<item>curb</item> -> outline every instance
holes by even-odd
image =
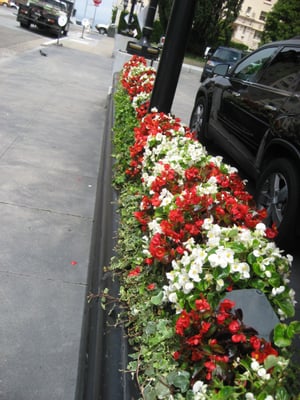
[[[130,375],[125,371],[128,363],[128,349],[125,331],[122,326],[115,326],[117,316],[120,311],[114,304],[103,309],[101,305],[101,294],[107,287],[112,297],[118,297],[119,287],[117,280],[113,278],[112,273],[104,271],[105,266],[109,266],[111,258],[114,254],[113,250],[116,243],[116,234],[118,226],[117,213],[117,194],[112,187],[112,166],[113,166],[111,137],[114,118],[113,92],[108,95],[106,120],[104,130],[104,135],[98,180],[94,218],[94,223],[91,241],[90,256],[87,284],[87,297],[93,295],[85,304],[82,327],[75,400],[126,400],[139,398],[132,394],[138,392]],[[114,75],[113,88],[116,86],[117,74]]]

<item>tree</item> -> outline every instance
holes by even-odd
[[[295,36],[300,35],[300,0],[278,0],[271,11],[267,15],[266,22],[264,31],[262,35],[262,43],[264,43],[279,40],[283,40],[291,38]]]
[[[195,16],[188,43],[187,50],[194,53],[202,55],[207,46],[214,47],[221,45],[229,45],[233,30],[233,24],[239,13],[243,0],[198,0],[195,13]],[[160,20],[165,30],[166,29],[173,1],[171,0],[159,0],[159,10]]]

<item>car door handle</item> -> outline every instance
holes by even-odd
[[[272,111],[277,111],[277,108],[276,107],[271,105],[272,104],[267,104],[263,107],[267,110]]]

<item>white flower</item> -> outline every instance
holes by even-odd
[[[224,282],[223,279],[218,279],[216,282],[216,289],[217,291],[221,291],[222,290],[224,286]]]
[[[161,201],[161,205],[162,207],[166,207],[168,205],[172,203],[174,197],[171,192],[170,192],[165,188],[164,187],[161,191],[159,198]]]
[[[194,394],[194,400],[204,400],[206,399],[207,385],[205,384],[201,381],[196,381],[194,384],[192,389]]]
[[[255,400],[255,399],[254,395],[250,392],[247,392],[245,396],[245,399],[248,400]]]
[[[273,297],[274,296],[278,295],[284,292],[285,290],[285,286],[281,286],[277,288],[273,288],[271,293]]]
[[[197,265],[198,264],[193,264],[188,273],[188,276],[195,282],[200,282],[201,279],[200,276],[199,276],[202,271],[202,268]]]
[[[234,273],[236,272],[240,273],[241,277],[241,279],[249,279],[250,277],[250,269],[249,265],[245,262],[240,262],[242,263],[236,262],[235,262],[231,265],[230,272]]]
[[[207,385],[205,384],[203,383],[205,382],[200,381],[196,381],[194,384],[192,389],[194,393],[206,393],[207,389]]]
[[[192,290],[194,287],[194,286],[193,282],[189,281],[187,283],[186,281],[183,285],[183,291],[185,294],[189,294]]]
[[[262,237],[265,234],[266,226],[264,223],[258,223],[255,227],[256,232],[260,234]]]
[[[267,373],[266,369],[261,367],[261,369],[260,367],[257,371],[258,376],[262,378],[263,380],[267,380],[270,379],[270,375],[271,374]]]
[[[266,400],[274,400],[274,397],[271,395],[267,395],[265,399]]]
[[[259,367],[260,369],[260,365],[255,359],[251,359],[253,360],[251,363],[251,367],[253,371],[258,371]]]
[[[155,219],[154,219],[148,223],[148,227],[150,232],[154,235],[157,233],[162,233],[162,230],[159,222]]]
[[[169,301],[172,303],[177,303],[178,300],[177,295],[174,291],[173,293],[170,293],[168,297]]]

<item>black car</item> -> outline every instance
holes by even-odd
[[[205,79],[213,76],[213,70],[216,65],[225,63],[231,66],[235,65],[239,61],[247,54],[243,51],[239,50],[235,48],[232,48],[220,46],[209,56],[204,66],[200,80],[202,83]]]
[[[211,140],[218,144],[256,184],[256,200],[259,207],[265,207],[268,211],[267,226],[275,223],[279,231],[278,244],[287,248],[293,244],[299,234],[300,186],[300,37],[290,40],[271,43],[264,45],[239,62],[235,67],[229,70],[229,65],[217,65],[214,70],[214,77],[205,81],[200,87],[197,93],[190,121],[191,129],[196,130],[200,141],[206,142]]]

